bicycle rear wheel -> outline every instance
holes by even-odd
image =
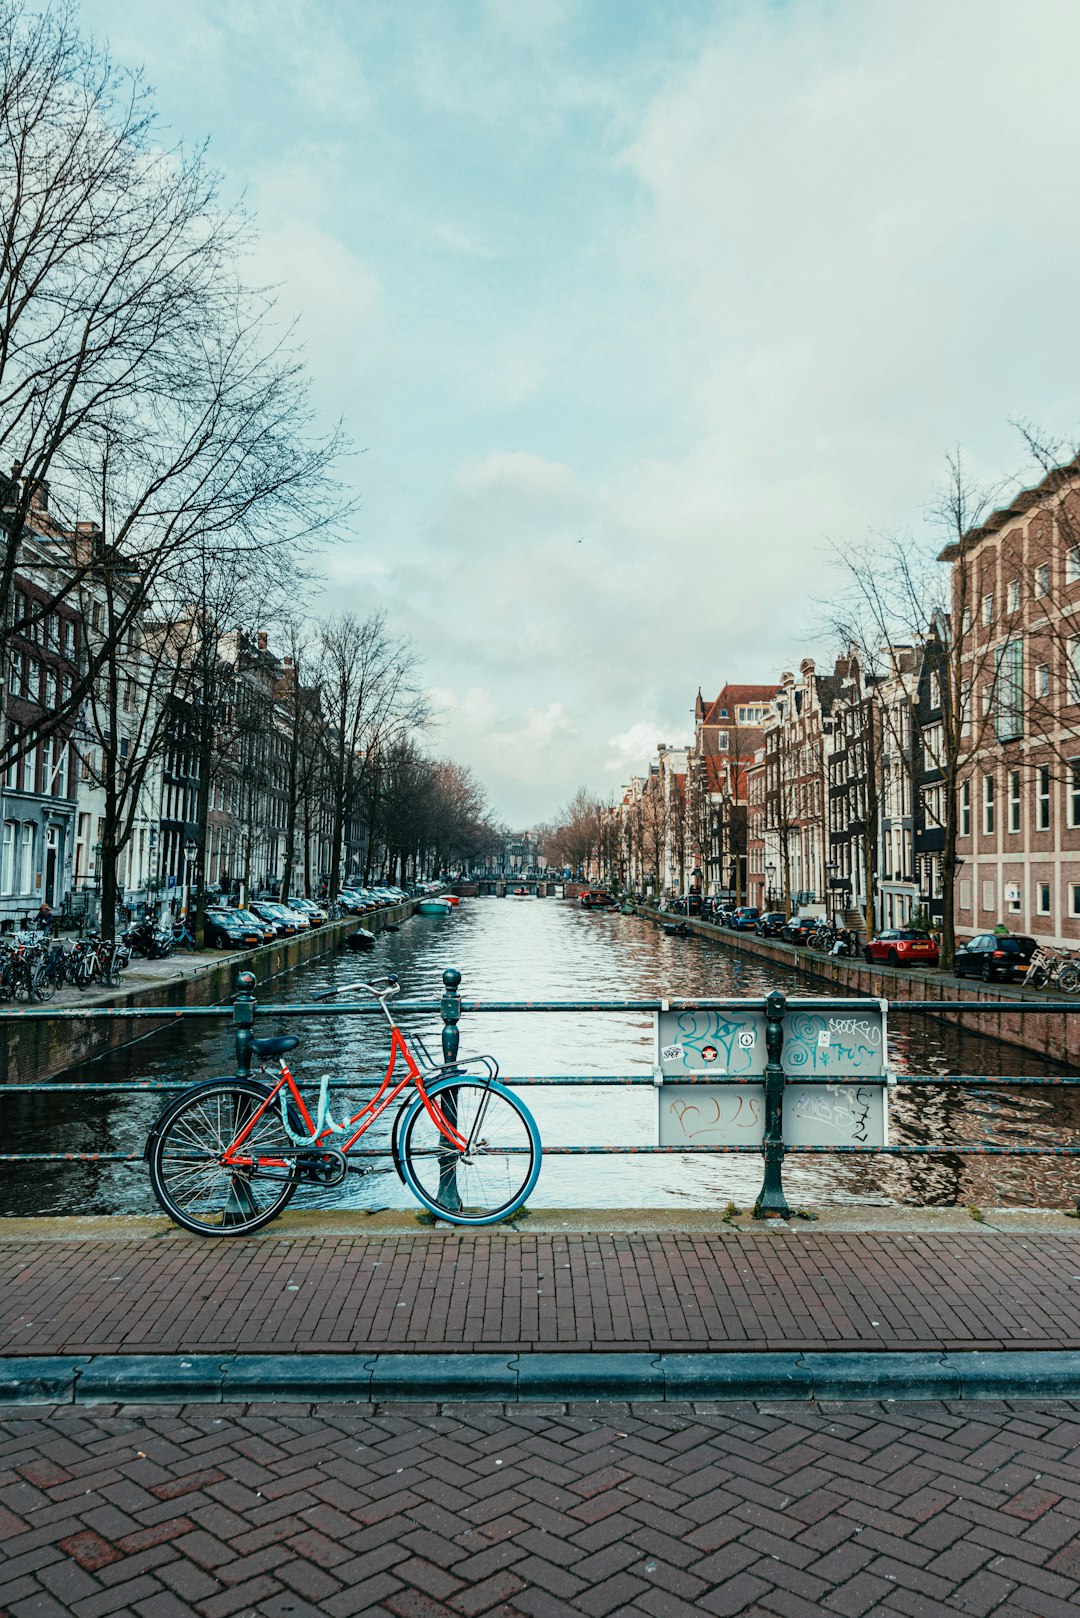
[[[1061,966],[1058,971],[1057,978],[1058,987],[1065,993],[1075,993],[1080,986],[1080,968],[1074,963],[1068,963]]]
[[[418,1096],[400,1125],[401,1163],[406,1182],[417,1197],[437,1218],[459,1225],[485,1225],[503,1220],[522,1206],[534,1188],[541,1168],[541,1144],[537,1127],[527,1108],[505,1086],[471,1077],[444,1079],[429,1087],[428,1093],[468,1144],[463,1152],[446,1139]]]
[[[221,1161],[229,1145],[266,1099],[268,1089],[253,1080],[224,1080],[187,1093],[167,1108],[153,1127],[146,1148],[152,1191],[164,1211],[180,1226],[201,1235],[235,1236],[253,1233],[277,1216],[293,1196],[300,1180],[294,1159],[284,1155],[275,1163],[229,1165]],[[270,1160],[295,1149],[282,1124],[276,1098],[243,1144],[243,1156]]]

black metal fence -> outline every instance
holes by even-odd
[[[468,1000],[459,996],[460,974],[452,968],[443,973],[444,992],[439,1000],[407,1000],[394,1007],[400,1016],[440,1015],[443,1061],[457,1061],[462,1015],[645,1014],[741,1011],[764,1018],[765,1070],[745,1075],[707,1071],[667,1076],[662,1073],[500,1075],[509,1086],[647,1086],[662,1090],[664,1085],[759,1086],[764,1090],[764,1136],[754,1143],[562,1145],[543,1147],[545,1157],[632,1154],[757,1154],[763,1158],[763,1183],[753,1210],[759,1217],[790,1217],[783,1181],[784,1159],[801,1154],[906,1157],[977,1155],[1009,1157],[1078,1157],[1080,1145],[1072,1141],[1026,1145],[981,1141],[885,1144],[875,1142],[809,1143],[785,1135],[785,1099],[793,1083],[839,1088],[877,1084],[890,1087],[957,1088],[995,1086],[1080,1086],[1080,1074],[1022,1075],[964,1074],[891,1075],[886,1066],[875,1080],[804,1071],[795,1078],[784,1066],[784,1037],[791,1015],[833,1009],[851,1016],[863,1009],[884,1010],[886,1002],[855,997],[790,999],[778,990],[761,999]],[[250,1075],[256,1021],[312,1017],[349,1018],[382,1015],[376,1002],[257,1003],[254,976],[242,972],[232,1005],[184,1008],[4,1009],[0,1019],[156,1022],[164,1029],[174,1022],[215,1021],[231,1029],[237,1078]],[[192,1088],[190,1081],[58,1081],[0,1084],[0,1099],[27,1094],[172,1092]],[[1076,1014],[1080,1007],[1059,1001],[928,1001],[903,1001],[902,1011],[962,1017],[965,1013]],[[0,1152],[3,1163],[91,1162],[139,1162],[141,1152]],[[331,1080],[330,1090],[357,1090],[356,1078]],[[354,1148],[350,1156],[380,1155]]]

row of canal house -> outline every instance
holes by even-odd
[[[42,723],[71,699],[126,598],[95,522],[64,529],[50,513],[46,485],[34,490],[29,520],[21,536],[10,616],[4,627],[5,662],[0,710],[0,742],[6,762],[0,777],[0,932],[15,929],[44,903],[94,920],[99,909],[107,782],[112,780],[122,799],[126,837],[116,859],[123,902],[134,911],[178,900],[191,875],[204,762],[208,756],[205,879],[209,888],[275,890],[281,882],[287,844],[290,705],[296,674],[290,659],[276,657],[262,632],[254,638],[211,628],[208,662],[213,666],[213,725],[208,755],[194,671],[201,645],[183,622],[165,627],[136,617],[67,723],[46,729]],[[318,799],[300,804],[290,891],[303,891],[329,868],[329,814]],[[13,505],[12,484],[3,479],[0,494],[7,510]],[[174,666],[178,659],[187,665],[179,678]]]
[[[618,805],[620,874],[628,886],[671,894],[695,890],[770,910],[814,902],[859,929],[941,921],[945,900],[944,861],[951,840],[955,855],[954,920],[960,936],[991,929],[998,923],[1058,945],[1080,944],[1080,462],[1051,472],[941,553],[952,574],[951,611],[943,621],[928,623],[913,643],[847,651],[822,671],[811,657],[770,683],[726,685],[714,700],[697,695],[693,745],[677,749],[663,743],[645,774],[633,778]]]

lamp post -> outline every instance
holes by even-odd
[[[825,881],[826,891],[825,897],[826,903],[826,919],[828,919],[828,913],[832,899],[833,875],[837,868],[835,862],[825,862],[824,868],[826,883]]]
[[[774,900],[774,892],[773,879],[775,872],[775,865],[771,862],[766,862],[765,866],[767,891],[766,906],[767,910],[772,911]]]
[[[198,845],[194,836],[190,836],[185,840],[184,849],[185,865],[181,912],[181,919],[185,921],[188,915],[192,867],[198,852]]]

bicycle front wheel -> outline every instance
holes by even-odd
[[[1068,963],[1060,967],[1057,976],[1058,987],[1065,993],[1075,993],[1080,986],[1080,967],[1073,963]]]
[[[470,1077],[444,1079],[429,1087],[428,1094],[467,1143],[463,1151],[446,1138],[428,1113],[421,1098],[416,1098],[401,1126],[401,1163],[406,1183],[421,1202],[439,1218],[453,1224],[478,1226],[496,1223],[521,1208],[535,1186],[541,1167],[541,1142],[535,1122],[525,1105],[502,1085]]]
[[[267,1090],[254,1080],[221,1081],[182,1095],[157,1121],[148,1140],[147,1155],[152,1190],[163,1210],[180,1226],[201,1235],[235,1236],[249,1234],[265,1225],[280,1213],[295,1193],[299,1181],[294,1158],[283,1154],[296,1150],[283,1127],[277,1100],[261,1117],[241,1148],[245,1163],[228,1165],[222,1161],[229,1146],[266,1099]]]

